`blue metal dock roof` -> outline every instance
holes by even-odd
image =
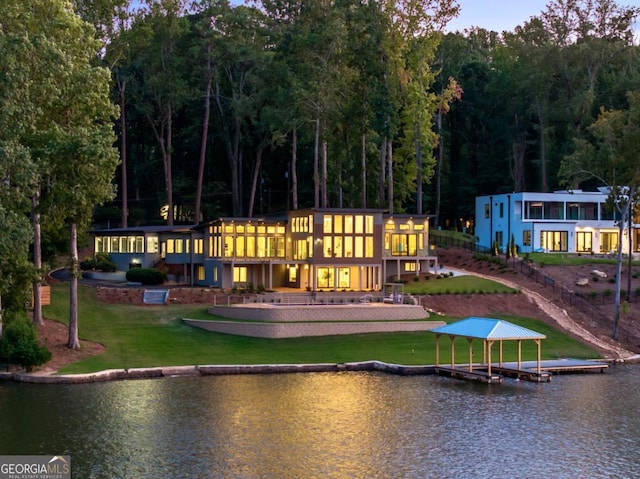
[[[463,320],[438,328],[431,330],[432,333],[475,338],[487,340],[497,340],[544,339],[547,337],[542,334],[500,319],[477,317],[470,317]]]

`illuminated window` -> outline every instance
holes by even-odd
[[[234,253],[234,249],[233,238],[232,236],[225,236],[224,241],[224,257],[232,257]]]
[[[531,230],[525,230],[521,233],[523,234],[523,240],[522,238],[523,244],[523,246],[531,246]]]
[[[353,216],[351,215],[345,215],[344,218],[344,233],[347,234],[352,234],[353,232]]]
[[[410,230],[410,225],[406,223],[404,223],[399,225],[399,230],[403,231],[407,231]]]
[[[389,221],[385,223],[385,230],[395,230],[395,224],[393,221]]]
[[[245,255],[245,237],[243,236],[238,236],[240,237],[236,237],[235,254],[238,257],[244,257]]]
[[[308,231],[309,233],[313,233],[314,228],[313,223],[313,216],[311,215],[309,215],[308,220]]]
[[[265,234],[266,232],[266,227],[263,225],[259,225],[257,229],[259,234]]]
[[[333,288],[335,284],[334,269],[332,268],[325,268],[321,267],[317,269],[317,283],[319,288]]]
[[[567,237],[568,235],[566,231],[540,231],[540,246],[545,249],[549,251],[567,251]],[[602,249],[602,243],[601,246]]]
[[[297,280],[297,269],[295,266],[291,266],[293,267],[288,268],[289,278],[289,282],[291,283],[295,283]]]
[[[251,234],[255,233],[256,229],[255,225],[247,225],[246,228],[246,232],[250,234]]]
[[[284,237],[280,237],[278,238],[277,239],[277,257],[279,258],[283,258],[286,256],[285,251],[285,239]]]
[[[147,238],[147,253],[157,253],[158,251],[158,237],[156,236],[150,236],[148,237]]]
[[[618,248],[618,232],[602,232],[601,234],[600,253],[616,252]]]
[[[365,233],[368,234],[373,234],[374,232],[374,217],[371,215],[366,215],[365,218]]]
[[[101,252],[105,252],[103,249],[103,238],[101,237],[95,237],[94,240],[94,250],[96,253]]]
[[[349,236],[345,236],[344,239],[344,256],[345,258],[349,258],[353,257],[353,237]]]
[[[328,258],[333,256],[332,243],[332,237],[330,236],[324,236],[323,239],[323,246],[324,258]]]
[[[254,236],[250,236],[246,238],[246,256],[252,258],[256,256],[256,239]]]
[[[413,256],[417,255],[417,235],[413,234],[407,235],[408,237],[408,255]]]
[[[233,224],[226,224],[228,225],[224,225],[224,232],[230,234],[231,234],[234,232],[234,228]]]
[[[343,254],[343,250],[342,237],[340,236],[335,236],[333,239],[333,247],[334,257],[342,258]]]
[[[175,251],[175,240],[173,239],[168,239],[166,243],[166,253],[169,254],[173,254]]]
[[[183,253],[184,249],[184,242],[182,239],[178,239],[176,240],[175,241],[175,253]]]
[[[410,262],[405,263],[405,268],[404,268],[406,272],[415,272],[416,270],[416,263]]]
[[[304,260],[307,259],[307,244],[308,246],[307,240],[297,240],[294,244],[294,259],[300,260]]]
[[[585,232],[577,231],[576,234],[576,250],[579,252],[592,252],[592,232]]]
[[[337,234],[341,234],[343,229],[342,226],[342,215],[334,215],[333,222],[334,230],[333,232]]]
[[[200,265],[196,267],[196,274],[197,280],[202,281],[206,280],[205,279],[205,270],[203,266]]]
[[[111,237],[111,252],[119,252],[119,242],[118,237]]]
[[[349,268],[338,268],[338,287],[344,289],[350,288],[350,281]]]
[[[277,233],[283,235],[285,234],[285,227],[282,225],[278,225],[276,229]]]
[[[243,234],[245,231],[245,226],[243,225],[237,225],[236,228],[236,233],[238,233]]]
[[[233,281],[237,283],[246,283],[247,279],[247,267],[245,266],[237,266],[233,268]]]
[[[194,239],[194,254],[202,254],[203,252],[203,239],[199,238],[198,239]]]
[[[365,257],[370,258],[374,257],[374,244],[373,237],[371,236],[366,236],[365,239]]]
[[[424,229],[424,224],[414,224],[414,230],[417,231],[423,231]]]
[[[328,234],[332,233],[333,229],[332,224],[332,216],[330,215],[324,215],[323,218],[323,233]]]
[[[354,257],[359,258],[363,258],[364,256],[364,238],[361,236],[358,236],[354,237]]]
[[[276,233],[276,227],[274,226],[268,226],[267,229],[267,233],[272,235]]]
[[[217,266],[213,268],[213,280],[214,282],[218,282],[219,278],[219,269]]]
[[[357,234],[362,234],[364,231],[364,219],[362,215],[356,215],[354,219],[355,219],[355,227],[354,232]]]
[[[266,257],[266,238],[263,236],[259,236],[257,239],[257,249],[258,247],[257,253],[257,257],[262,258]]]

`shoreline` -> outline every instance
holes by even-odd
[[[360,362],[337,363],[301,364],[218,365],[203,365],[116,369],[105,370],[92,373],[72,374],[61,375],[51,374],[16,372],[0,372],[0,380],[7,380],[23,383],[48,384],[83,384],[121,380],[164,378],[177,377],[200,377],[220,375],[265,374],[305,373],[314,372],[381,372],[405,376],[414,375],[435,375],[436,365],[417,365],[413,366],[388,363],[382,361],[372,360]],[[615,364],[635,364],[640,363],[640,355],[624,359],[601,359],[597,361]]]

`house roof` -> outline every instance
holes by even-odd
[[[459,336],[489,340],[508,340],[531,339],[546,339],[545,335],[514,324],[507,321],[491,318],[473,317],[468,318],[430,331],[436,334],[444,334],[454,336]]]

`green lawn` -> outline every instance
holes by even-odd
[[[373,360],[409,365],[435,363],[435,335],[428,333],[369,334],[283,339],[267,339],[243,337],[209,332],[184,325],[179,318],[186,317],[200,319],[208,317],[204,306],[171,305],[165,306],[142,306],[105,304],[97,300],[94,289],[80,286],[79,291],[79,322],[81,338],[102,343],[107,348],[104,354],[64,367],[60,373],[83,373],[115,368],[210,364],[266,364],[337,363]],[[580,358],[600,358],[597,352],[540,322],[524,318],[503,317],[507,320],[547,335],[542,351],[545,358],[569,357]],[[68,310],[68,285],[53,285],[52,290],[52,304],[44,308],[45,317],[67,322]],[[456,356],[458,363],[467,359],[467,342],[460,338],[456,343]],[[535,343],[526,340],[523,344],[523,359],[535,359]],[[449,357],[449,340],[444,337],[441,341],[441,361],[446,362]],[[515,344],[504,344],[505,360],[516,360]],[[481,354],[474,359],[481,360],[482,347],[479,341],[473,348]],[[445,322],[458,319],[444,317]]]
[[[616,264],[616,258],[610,258],[596,257],[589,254],[584,254],[580,255],[576,254],[560,253],[528,253],[525,256],[535,263],[540,264],[554,266],[571,266],[587,264]],[[635,266],[640,266],[640,261],[634,261],[631,263]],[[623,260],[623,264],[627,265],[627,259],[626,256]]]
[[[404,289],[406,293],[415,294],[465,294],[484,293],[488,294],[505,293],[517,293],[518,291],[497,282],[471,275],[464,275],[437,279],[433,278],[427,280],[413,281],[406,283]]]

